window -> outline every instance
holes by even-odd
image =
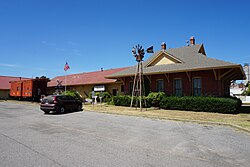
[[[174,82],[174,92],[176,96],[182,96],[182,80],[180,79],[175,79]]]
[[[160,79],[161,80],[157,80],[157,91],[159,92],[163,92],[164,90],[164,80]]]
[[[112,89],[112,95],[115,96],[117,95],[117,89]]]
[[[201,96],[202,95],[201,88],[201,78],[193,78],[193,95],[196,96]]]
[[[63,96],[63,100],[71,100],[71,97],[69,96]]]
[[[124,85],[121,85],[121,92],[124,92]]]

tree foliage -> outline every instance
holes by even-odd
[[[246,90],[241,94],[245,96],[250,96],[250,86],[249,82],[246,86]]]

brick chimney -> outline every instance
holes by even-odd
[[[190,39],[190,43],[191,47],[193,45],[195,45],[195,40],[194,36],[191,36]]]
[[[161,50],[166,50],[166,43],[164,42],[162,42],[161,46]]]

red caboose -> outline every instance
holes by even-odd
[[[19,81],[11,81],[10,84],[11,82],[10,96],[13,97],[21,97],[22,95],[22,82],[24,81],[21,80]]]
[[[47,95],[47,82],[50,81],[46,78],[38,78],[34,79],[26,80],[15,81],[9,82],[11,83],[10,96],[13,97],[21,99],[34,100],[39,100],[41,97],[41,95]]]

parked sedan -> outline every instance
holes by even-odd
[[[54,111],[58,113],[63,113],[67,111],[80,111],[82,108],[82,102],[78,99],[75,98],[71,96],[63,95],[49,95],[51,96],[47,96],[41,99],[40,108],[46,114],[47,114],[51,111]]]

